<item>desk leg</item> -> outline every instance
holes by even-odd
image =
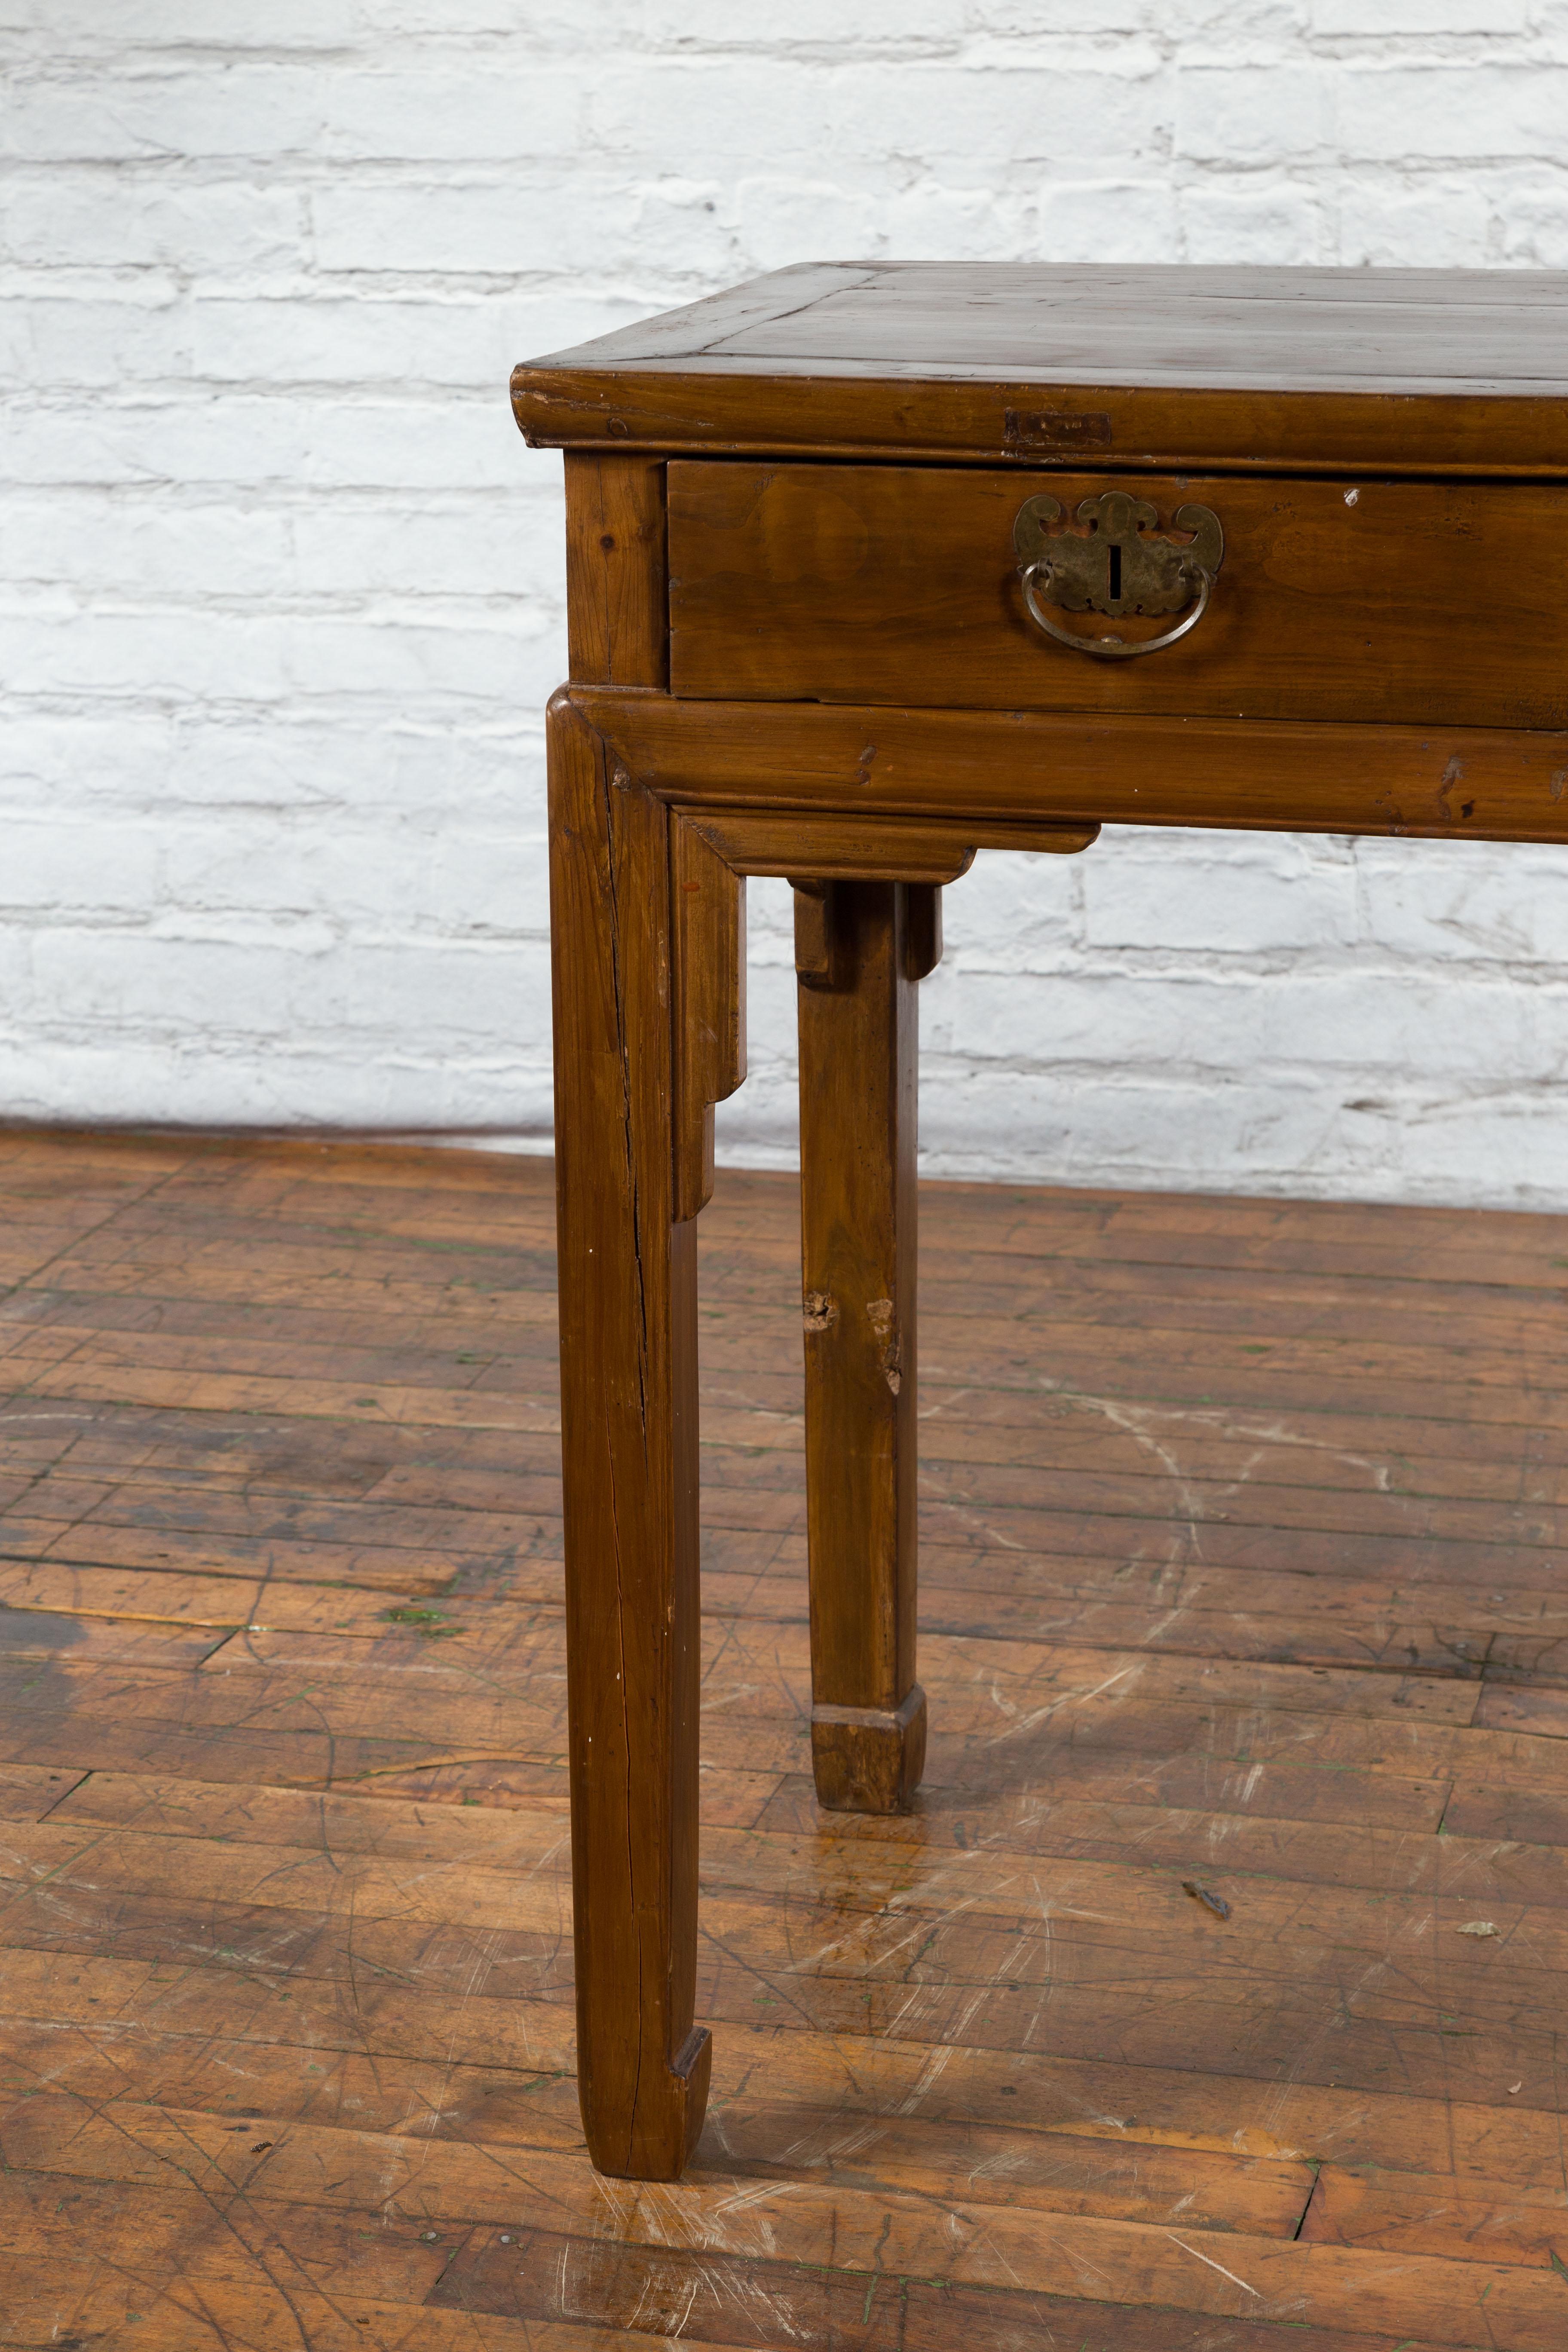
[[[922,885],[835,882],[795,888],[799,1016],[807,1506],[813,1688],[813,1761],[818,1800],[826,1808],[885,1813],[905,1809],[921,1777],[926,1740],[926,1698],[914,1678],[916,1606],[916,1128],[917,978],[935,961],[936,890]]]
[[[568,704],[551,710],[551,849],[568,1686],[580,2101],[591,2156],[601,2172],[638,2179],[677,2178],[701,2127],[711,2053],[707,2032],[694,2029],[699,1689],[695,1223],[673,1221],[669,822],[663,806],[621,770]]]

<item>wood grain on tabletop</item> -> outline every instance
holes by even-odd
[[[671,2334],[714,2347],[1089,2344],[1094,2352],[1266,2352],[1285,2319],[1304,2352],[1468,2346],[1557,2352],[1568,2285],[1556,2038],[1568,1959],[1568,1706],[1555,1548],[1568,1441],[1552,1402],[1568,1230],[1557,1218],[951,1185],[922,1187],[921,1674],[932,1707],[927,1783],[911,1815],[824,1815],[812,1796],[796,1184],[721,1171],[700,1231],[706,1550],[700,2022],[715,2027],[714,2096],[688,2180],[652,2191],[591,2173],[575,2110],[549,1163],[480,1154],[110,1140],[59,1134],[0,1140],[10,1288],[0,1314],[0,1851],[4,1852],[5,2340],[394,2347],[617,2351]]]
[[[531,442],[629,452],[632,447],[1001,459],[1149,468],[1173,465],[1548,474],[1567,473],[1568,276],[1559,273],[877,263],[800,265],[516,368],[513,412]]]

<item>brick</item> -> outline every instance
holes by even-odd
[[[686,49],[702,43],[725,51],[742,47],[754,52],[760,64],[769,62],[782,46],[816,51],[825,47],[875,51],[889,58],[921,50],[931,43],[952,44],[963,39],[973,16],[962,0],[900,0],[899,6],[875,5],[847,13],[837,0],[796,0],[784,24],[738,15],[728,0],[656,0],[639,11],[638,28],[641,38],[651,46],[679,45]]]
[[[189,596],[204,591],[264,597],[285,591],[291,579],[291,518],[235,506],[180,507],[134,495],[119,498],[102,491],[58,489],[47,497],[11,497],[0,511],[9,577],[16,582],[69,583],[88,593],[105,590],[144,596],[162,592]]]
[[[1378,0],[1374,15],[1363,0],[1310,0],[1311,31],[1325,36],[1373,37],[1381,41],[1395,36],[1478,34],[1495,37],[1528,30],[1531,13],[1526,0]]]
[[[1400,177],[1358,173],[1339,197],[1341,254],[1347,266],[1481,268],[1495,258],[1491,244],[1493,206],[1479,176],[1428,173]]]
[[[527,484],[505,499],[458,499],[422,509],[403,499],[305,511],[292,519],[297,582],[309,593],[364,595],[391,588],[405,595],[474,594],[521,600],[558,632],[564,629],[565,572],[563,520],[558,485],[552,482]]]
[[[1173,262],[1183,258],[1181,218],[1173,191],[1164,182],[1152,180],[1091,181],[1077,184],[1051,181],[1041,189],[1033,257],[1067,262]]]
[[[1271,180],[1229,187],[1204,184],[1184,191],[1180,202],[1187,260],[1197,263],[1311,265],[1323,263],[1331,250],[1329,216],[1310,184]]]
[[[344,180],[315,189],[310,199],[315,258],[321,271],[436,275],[453,278],[520,276],[538,268],[545,257],[552,269],[566,273],[593,268],[599,256],[610,211],[624,216],[636,199],[626,195],[624,183],[584,172],[574,188],[556,177],[456,177],[442,182],[411,177],[405,183]]]
[[[857,194],[833,181],[759,177],[742,180],[735,194],[734,220],[742,269],[759,273],[831,253],[877,257],[889,250],[877,198],[869,193]]]
[[[404,707],[477,694],[499,698],[513,690],[543,702],[563,667],[542,620],[530,639],[521,618],[461,611],[441,626],[416,618],[304,614],[232,614],[210,611],[99,612],[87,621],[64,607],[56,614],[8,617],[2,625],[5,660],[15,690],[26,695],[145,692],[211,701],[265,702],[290,696],[396,696]]]
[[[1027,247],[1029,203],[1024,192],[1001,199],[984,186],[951,187],[929,181],[888,199],[885,209],[888,252],[896,257],[911,254],[943,260],[989,260],[1002,252],[1025,252]]]
[[[1185,857],[1173,859],[1163,844],[1086,859],[1082,878],[1085,945],[1091,950],[1111,948],[1159,952],[1196,950],[1219,959],[1295,950],[1328,950],[1355,945],[1361,931],[1355,866],[1347,851],[1333,852],[1305,838],[1248,845],[1245,849],[1194,847]]]
[[[203,68],[63,79],[56,75],[16,79],[0,131],[0,153],[16,159],[100,162],[164,158],[172,152],[196,158],[251,161],[302,155],[399,163],[434,159],[469,164],[480,158],[518,159],[571,155],[581,143],[582,80],[571,68],[535,62],[523,73],[367,70],[363,64],[325,73],[314,65],[233,64],[220,73]]]
[[[922,154],[945,164],[986,156],[994,170],[1010,163],[1047,163],[1055,171],[1078,160],[1136,152],[1168,127],[1168,108],[1154,51],[1139,45],[1123,54],[1117,71],[1084,60],[1071,74],[1016,62],[984,70],[911,63],[890,90],[885,71],[870,67],[847,67],[837,76],[821,131],[835,151],[863,156]]]
[[[83,266],[95,269],[169,265],[184,270],[244,272],[292,268],[304,259],[305,197],[295,190],[237,180],[202,184],[183,184],[153,174],[126,180],[110,172],[16,174],[10,181],[0,231],[0,252],[6,260],[28,266]]]
[[[279,856],[276,828],[266,811],[169,832],[165,839],[163,888],[169,902],[214,914],[256,912],[315,919],[333,927],[391,926],[421,938],[428,948],[464,940],[546,939],[548,932],[547,872],[542,805],[535,805],[531,823],[503,831],[416,821],[312,824],[308,842],[297,838],[289,856]]]
[[[472,819],[502,815],[536,824],[543,790],[542,728],[539,715],[518,698],[517,708],[481,726],[464,714],[426,716],[397,708],[378,713],[356,709],[351,725],[328,709],[306,711],[300,705],[184,711],[172,726],[159,802],[171,810],[267,811],[291,823],[293,812],[343,808],[365,810],[384,817],[407,812],[444,820],[459,812]]]
[[[944,893],[944,956],[934,980],[941,990],[953,975],[972,970],[1039,971],[1058,970],[1081,946],[1085,868],[1080,860],[1039,854],[981,854],[963,882]]]
[[[1079,0],[977,0],[968,13],[973,28],[983,35],[1035,42],[1051,36],[1082,36],[1086,22]],[[1149,34],[1163,28],[1175,31],[1172,8],[1155,6],[1152,0],[1105,0],[1096,7],[1093,21],[1096,36]]]
[[[818,171],[823,165],[827,131],[825,113],[833,78],[823,66],[791,56],[770,58],[765,67],[722,53],[710,57],[621,56],[605,64],[588,97],[585,126],[592,161],[585,177],[589,185],[610,166],[629,179],[665,172],[675,156],[688,162],[690,127],[700,124],[702,151],[710,163],[746,171],[763,156],[774,170]]]
[[[1180,73],[1173,136],[1177,153],[1202,161],[1268,166],[1318,154],[1328,142],[1338,78],[1323,67],[1294,59],[1270,65],[1189,67]]]
[[[118,0],[110,18],[96,0],[0,0],[0,28],[47,35],[50,58],[58,62],[65,58],[205,46],[230,52],[256,47],[272,52],[299,48],[341,49],[364,30],[365,11],[359,0],[273,0],[264,16],[247,16],[224,0]]]
[[[121,708],[107,718],[85,712],[32,711],[17,700],[0,732],[0,807],[22,815],[43,810],[100,814],[104,807],[138,811],[152,807],[165,788],[175,752],[176,730],[167,711],[152,708]]]
[[[1347,159],[1386,161],[1485,159],[1500,155],[1551,156],[1568,98],[1568,65],[1506,63],[1458,58],[1346,71],[1335,89],[1336,139]]]
[[[105,909],[144,910],[160,887],[161,839],[154,822],[96,823],[89,827],[56,816],[7,814],[5,821],[5,858],[0,866],[0,907],[8,909],[49,909],[57,916],[77,914],[94,920]]]
[[[1295,962],[1283,969],[1229,971],[1180,967],[1164,955],[1136,967],[1126,961],[1053,975],[1048,988],[1025,993],[1015,975],[967,974],[952,1027],[952,1052],[978,1060],[1104,1059],[1119,1069],[1212,1072],[1234,1064],[1244,1051],[1268,1068],[1438,1079],[1447,1086],[1477,1085],[1500,1066],[1544,1076],[1568,1050],[1568,978],[1540,980],[1529,993],[1457,972],[1447,980],[1445,1018],[1433,1023],[1429,986],[1423,974],[1343,963],[1336,970]]]
[[[504,301],[468,288],[437,298],[328,282],[325,290],[306,294],[290,286],[267,296],[202,294],[194,299],[178,322],[187,355],[183,372],[204,380],[261,385],[353,384],[405,390],[424,385],[458,388],[482,396],[486,390],[503,407],[510,369],[520,359],[604,334],[633,321],[642,306],[631,300],[574,296],[565,288],[546,296],[510,295]],[[61,330],[62,344],[72,327],[79,352],[83,343],[81,308],[63,300],[50,307],[77,313]],[[125,305],[128,320],[140,314]]]
[[[500,307],[472,296],[444,301],[393,297],[374,299],[346,293],[310,299],[289,289],[266,299],[215,294],[192,304],[189,373],[205,380],[232,383],[395,384],[402,389],[424,383],[476,388],[503,385],[513,356],[507,319]]]
[[[1458,845],[1381,842],[1365,845],[1359,858],[1359,891],[1367,936],[1387,952],[1424,962],[1490,967],[1505,986],[1510,972],[1531,989],[1549,972],[1561,979],[1568,966],[1562,912],[1568,889],[1568,851],[1523,848],[1471,861]]]
[[[216,401],[209,395],[100,402],[71,410],[51,404],[17,408],[0,450],[0,480],[61,484],[263,483],[298,491],[332,489],[511,491],[520,486],[520,442],[505,399],[491,389],[489,398],[449,396],[439,404],[385,397],[352,400],[250,395]]]
[[[564,627],[564,546],[556,484],[536,484],[503,500],[456,497],[423,507],[405,495],[302,507],[282,494],[270,506],[214,499],[175,506],[155,491],[68,488],[11,495],[0,508],[9,576],[16,582],[66,583],[82,591],[185,602],[204,592],[258,605],[280,597],[398,597],[409,610],[417,600],[432,599],[432,618],[441,625],[445,599],[479,593],[498,602],[497,618],[520,627],[522,604],[552,629]]]
[[[1499,223],[1500,257],[1510,265],[1558,269],[1568,268],[1568,188],[1529,183],[1512,184],[1494,201]]]
[[[0,375],[24,386],[75,384],[100,388],[107,380],[121,384],[188,378],[192,369],[192,321],[174,281],[160,273],[134,290],[141,299],[110,296],[102,289],[38,291],[31,300],[0,303]]]

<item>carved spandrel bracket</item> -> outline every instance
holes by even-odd
[[[1097,825],[1040,825],[984,819],[933,819],[680,805],[670,808],[671,928],[673,972],[675,1214],[680,1222],[695,1216],[711,1195],[713,1178],[713,1106],[735,1091],[745,1076],[744,876],[779,876],[795,884],[797,970],[814,985],[837,985],[831,897],[837,884],[883,880],[909,886],[904,940],[906,976],[916,981],[933,969],[941,955],[941,886],[966,873],[979,846],[1019,847],[1069,855],[1090,845]]]
[[[805,880],[875,880],[942,885],[966,874],[979,847],[1017,848],[1071,855],[1090,845],[1098,836],[1098,824],[1030,823],[968,816],[931,818],[816,811],[679,806],[680,819],[701,834],[725,863],[740,873]]]
[[[671,924],[674,971],[674,1213],[678,1223],[695,1216],[711,1195],[713,1178],[713,1106],[735,1092],[745,1077],[745,882],[700,832],[676,812],[670,817]]]

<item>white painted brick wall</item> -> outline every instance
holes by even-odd
[[[8,406],[0,469],[0,1114],[14,1118],[363,1127],[547,1139],[549,1093],[540,710],[564,667],[557,459],[523,449],[504,400],[509,363],[775,266],[823,255],[1568,267],[1568,4],[1555,0],[0,0],[9,100],[0,131],[0,370]],[[1568,856],[1513,849],[1121,833],[1079,861],[988,856],[948,897],[949,957],[925,992],[924,1130],[932,1168],[1087,1180],[1568,1206]],[[721,1117],[731,1158],[786,1159],[793,1131],[793,992],[782,888],[753,894],[752,1081]]]

